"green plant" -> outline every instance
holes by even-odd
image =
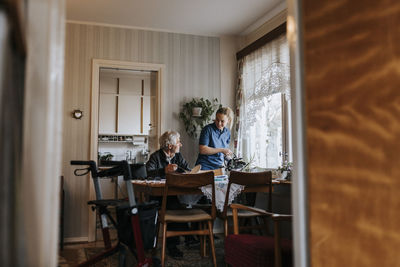
[[[211,121],[211,117],[216,109],[222,107],[222,105],[218,103],[218,99],[216,98],[211,101],[207,99],[202,98],[198,99],[199,98],[194,98],[189,102],[183,104],[182,110],[179,114],[179,118],[183,121],[186,131],[189,136],[193,138],[197,138],[197,130],[202,128]],[[198,107],[202,108],[201,115],[197,117],[193,115],[193,107]]]
[[[286,179],[289,180],[291,179],[293,164],[292,162],[284,161],[282,165],[283,166],[278,167],[278,172],[279,170],[282,174],[285,170],[287,173]]]
[[[255,152],[250,158],[247,164],[243,170],[244,171],[249,172],[253,169],[258,167],[254,166],[255,158]]]
[[[112,154],[108,152],[104,152],[104,153],[102,156],[99,152],[98,155],[99,161],[108,161],[112,160],[112,159],[114,156]]]

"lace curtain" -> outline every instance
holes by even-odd
[[[238,85],[237,112],[240,116],[236,126],[236,153],[248,161],[252,160],[255,165],[260,167],[275,168],[281,164],[282,140],[282,106],[283,96],[288,100],[290,99],[289,68],[289,51],[287,41],[285,35],[281,35],[261,48],[247,56],[240,62]]]

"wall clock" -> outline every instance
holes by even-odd
[[[83,115],[83,112],[80,110],[74,110],[72,114],[73,116],[73,118],[77,119],[81,119]]]

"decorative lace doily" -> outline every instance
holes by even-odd
[[[284,93],[287,100],[291,99],[290,98],[290,82],[289,65],[284,63],[274,62],[263,71],[262,74],[257,81],[254,81],[253,87],[245,88],[244,92],[245,98],[245,102],[243,106],[244,112],[247,116],[243,123],[245,123],[244,128],[245,129],[254,125],[257,121],[257,115],[262,107],[264,107],[268,102],[270,96],[276,93]]]
[[[220,211],[222,212],[224,206],[226,194],[227,189],[228,181],[217,181],[219,182],[215,182],[215,194],[216,208]],[[240,185],[232,183],[231,186],[229,195],[228,204],[231,204],[235,197],[243,191],[245,187],[242,185]],[[200,187],[202,192],[207,198],[211,200],[212,198],[212,189],[211,185],[207,185],[209,186]]]

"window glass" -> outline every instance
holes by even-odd
[[[251,159],[253,164],[259,167],[266,168],[276,168],[281,164],[282,146],[282,101],[281,93],[277,93],[263,99],[265,103],[255,115],[256,122],[247,129],[247,142],[243,146],[243,152],[247,155],[247,159]]]
[[[264,168],[277,168],[282,165],[283,161],[291,159],[291,138],[290,134],[291,124],[290,108],[289,57],[289,51],[285,35],[282,35],[244,58],[243,63],[243,68],[241,73],[242,83],[241,99],[239,107],[240,112],[237,150],[238,154],[246,160],[251,162],[253,166]]]

